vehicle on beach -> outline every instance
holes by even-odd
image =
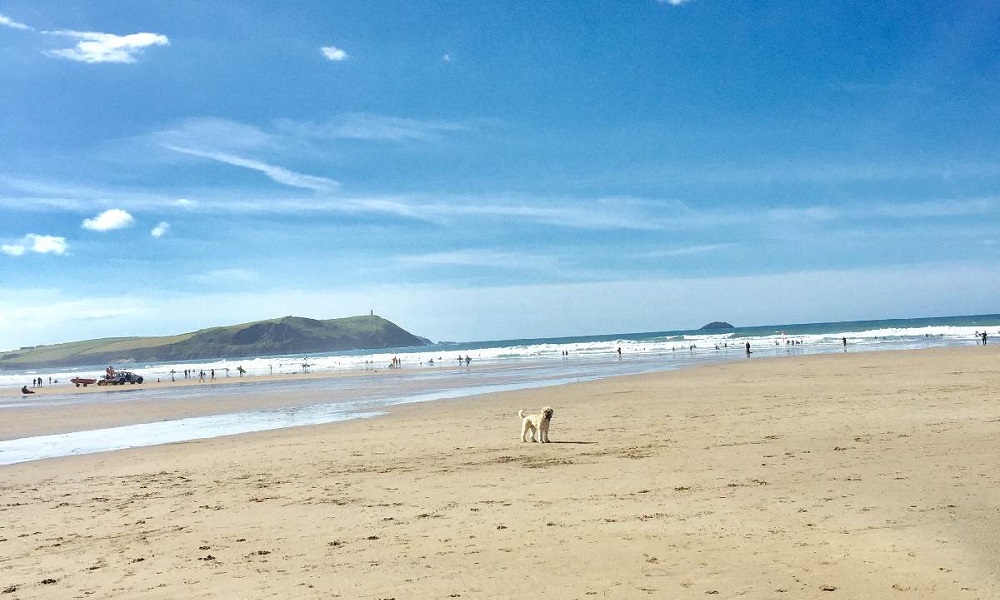
[[[70,379],[71,383],[74,383],[77,388],[81,386],[86,387],[91,384],[97,383],[98,379],[90,378],[75,377]]]
[[[115,371],[107,375],[96,383],[99,385],[122,385],[126,383],[135,384],[143,384],[143,377],[132,372],[128,371]]]

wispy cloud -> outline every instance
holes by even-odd
[[[720,244],[707,244],[691,246],[664,251],[659,255],[668,257],[673,256],[680,256],[700,254],[717,251],[734,246],[736,245],[732,243],[722,243]]]
[[[489,250],[460,250],[451,252],[437,252],[433,253],[399,257],[398,261],[403,264],[425,266],[444,266],[449,265],[471,267],[501,267],[514,269],[524,267],[525,263],[524,256],[509,252],[497,252]]]
[[[26,30],[33,31],[33,28],[27,25],[18,22],[0,13],[0,26],[4,26],[15,29],[22,30]]]
[[[139,54],[149,47],[170,45],[167,35],[145,32],[122,35],[108,33],[67,30],[44,30],[42,34],[50,36],[70,38],[77,41],[73,47],[45,51],[48,56],[89,63],[135,63]],[[0,13],[0,26],[26,31],[36,31],[33,27],[16,21]]]
[[[176,147],[191,148],[203,151],[218,151],[234,153],[242,153],[263,148],[271,148],[279,144],[280,140],[273,134],[257,126],[226,119],[209,117],[183,119],[173,122],[161,129],[145,136],[146,140],[163,147]]]
[[[375,141],[405,141],[409,140],[424,141],[437,139],[448,133],[469,130],[469,125],[461,122],[438,120],[424,120],[395,117],[366,113],[346,113],[327,123],[315,123],[285,120],[277,121],[276,126],[281,132],[299,137],[329,139],[349,139]]]
[[[332,179],[299,173],[275,165],[222,152],[213,152],[175,146],[164,145],[163,147],[180,153],[216,161],[260,172],[276,182],[293,187],[318,191],[329,191],[339,187],[339,183]]]
[[[12,256],[21,256],[29,252],[44,254],[50,254],[63,255],[68,249],[68,245],[64,237],[41,235],[30,233],[17,243],[0,246],[0,252]]]
[[[82,224],[83,228],[99,232],[121,229],[131,226],[134,222],[134,218],[127,211],[120,209],[109,209],[92,218],[85,219]]]
[[[320,49],[323,56],[331,61],[337,62],[346,60],[350,57],[345,50],[332,46],[327,46]]]
[[[680,6],[688,3],[692,0],[656,0],[660,4],[667,4],[671,6]]]
[[[45,52],[50,56],[88,63],[135,63],[137,56],[148,47],[166,45],[170,44],[166,35],[145,32],[125,35],[94,32],[84,32],[68,30],[43,31],[47,35],[68,37],[79,41],[74,47]]]
[[[452,266],[494,268],[517,270],[523,270],[527,267],[538,268],[553,266],[556,261],[553,257],[534,255],[528,256],[524,254],[484,249],[468,249],[464,250],[397,257],[397,263],[404,266],[418,267],[433,267]]]
[[[216,284],[237,284],[257,281],[259,278],[259,274],[252,270],[240,268],[231,268],[227,269],[219,269],[193,275],[193,279],[201,283]]]
[[[170,227],[169,223],[165,222],[160,222],[151,230],[150,235],[155,238],[159,238],[166,234]]]

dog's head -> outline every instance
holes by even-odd
[[[554,410],[550,407],[544,407],[541,412],[542,415],[545,420],[551,420],[554,414]]]

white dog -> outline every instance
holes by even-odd
[[[531,441],[536,441],[542,443],[550,443],[548,434],[550,423],[554,413],[552,407],[543,407],[539,413],[525,415],[523,410],[518,410],[518,415],[522,420],[522,430],[521,437],[523,442],[529,441],[527,437],[530,431]]]

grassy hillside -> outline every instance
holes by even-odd
[[[128,359],[143,362],[252,357],[279,354],[315,353],[342,350],[387,348],[425,345],[427,341],[404,330],[393,323],[378,316],[371,315],[328,320],[317,320],[293,316],[223,327],[217,327],[174,336],[109,338],[25,348],[0,355],[0,368],[31,368],[110,364]]]

